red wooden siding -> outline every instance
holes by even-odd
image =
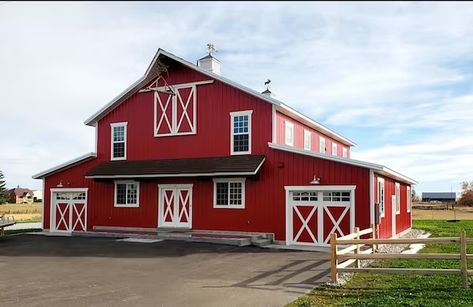
[[[276,143],[279,144],[285,145],[285,122],[288,121],[294,125],[294,147],[299,148],[304,148],[304,130],[310,131],[311,135],[311,151],[319,152],[319,140],[320,136],[325,137],[326,154],[332,155],[332,143],[336,142],[337,146],[337,156],[343,157],[343,148],[347,148],[347,157],[350,157],[350,147],[343,144],[334,140],[330,137],[303,124],[291,118],[286,115],[276,111]]]

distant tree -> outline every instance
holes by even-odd
[[[458,205],[463,206],[473,206],[473,181],[469,182],[467,181],[465,181],[461,183],[462,191],[461,196],[458,202]]]
[[[413,188],[412,190],[411,196],[412,198],[412,202],[420,202],[421,200],[419,196]]]
[[[4,179],[4,176],[1,170],[0,171],[0,204],[7,202],[8,198],[7,192],[6,183]]]

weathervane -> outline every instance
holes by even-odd
[[[217,52],[216,46],[214,44],[208,43],[207,46],[208,51],[209,55],[212,55],[212,53]]]
[[[269,91],[271,81],[272,80],[268,79],[267,80],[264,84],[266,88],[267,91]]]

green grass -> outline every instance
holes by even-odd
[[[432,276],[410,275],[396,275],[359,273],[354,275],[343,287],[322,286],[315,289],[308,295],[299,298],[287,306],[427,306],[473,306],[473,287],[465,289],[461,287],[460,276],[452,276],[436,275]],[[451,223],[443,221],[436,221],[423,220],[414,222],[414,228],[423,229],[431,233],[433,237],[444,236],[459,236],[460,230],[465,229],[468,237],[473,237],[473,221],[464,221],[456,223]],[[374,262],[371,266],[376,267],[425,268],[459,268],[459,261],[429,260],[390,260]],[[459,244],[429,244],[420,252],[425,253],[459,253]],[[469,244],[467,253],[473,253],[473,244]],[[468,267],[472,267],[472,261]]]

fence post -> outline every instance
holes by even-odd
[[[337,253],[337,234],[333,232],[330,236],[331,259],[331,278],[333,283],[337,283],[338,281],[338,277],[337,268],[338,264]]]
[[[360,238],[360,233],[359,235],[360,230],[359,227],[355,227],[356,239],[359,240]],[[355,253],[356,255],[360,254],[360,244],[356,244],[356,248]],[[355,267],[358,268],[360,268],[360,260],[358,259],[356,259],[355,263]]]
[[[467,262],[467,258],[466,253],[467,255],[467,250],[466,231],[462,229],[460,236],[460,242],[461,264],[461,268],[462,286],[465,288],[469,287],[468,286],[468,281]]]
[[[376,228],[376,224],[373,224],[371,225],[372,229],[372,239],[377,239]],[[375,253],[378,249],[378,245],[376,244],[372,244],[372,253]]]

